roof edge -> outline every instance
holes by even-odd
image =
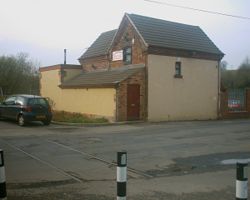
[[[224,56],[225,55],[224,53],[220,51],[222,53],[215,53],[207,52],[203,51],[195,50],[180,48],[174,48],[164,47],[152,45],[151,46],[150,44],[148,53],[150,54],[169,55],[161,52],[163,51],[167,51],[171,52],[170,55],[171,56],[175,56],[191,58],[197,58],[197,55],[201,55],[204,60],[204,55],[215,56],[218,58],[214,59],[211,60],[221,60]],[[154,51],[154,49],[158,49],[161,51]],[[193,53],[194,51],[194,55],[192,57],[190,53]],[[186,55],[187,52],[190,55]],[[176,53],[171,53],[174,52]],[[210,60],[209,58],[208,60]]]
[[[119,83],[120,83],[127,80],[128,79],[132,76],[133,76],[138,73],[142,71],[142,69],[146,69],[143,67],[138,68],[140,67],[136,68],[139,70],[137,71],[136,71],[129,76],[123,79],[119,80],[118,84]]]
[[[107,84],[87,84],[71,85],[64,85],[62,84],[58,86],[62,89],[71,89],[86,88],[115,88],[118,83],[111,83]]]
[[[55,65],[40,67],[39,70],[41,72],[53,70],[62,69],[82,69],[82,66],[81,65],[71,64],[57,64]]]
[[[101,57],[109,55],[107,54],[109,53],[105,54],[102,54],[95,56],[83,57],[85,58],[80,57],[77,59],[78,61],[87,59],[91,59]]]
[[[146,42],[141,34],[134,23],[133,22],[131,18],[130,18],[128,13],[125,13],[125,15],[128,19],[129,21],[132,25],[138,34],[139,36],[142,40],[145,46],[148,47],[149,46],[147,42]]]
[[[111,44],[108,51],[109,52],[108,54],[112,53],[111,52],[111,48],[112,50],[113,44],[121,27],[122,23],[126,17],[131,24],[139,36],[142,40],[145,46],[148,47],[148,45],[137,28],[129,16],[129,14],[127,13],[125,13],[119,25],[118,29],[116,29],[116,32],[111,42]]]

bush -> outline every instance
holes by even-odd
[[[79,113],[73,113],[62,111],[53,111],[53,120],[59,122],[77,123],[107,123],[108,121],[105,117],[97,118],[92,117]]]

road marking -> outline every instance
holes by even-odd
[[[88,153],[83,151],[80,151],[71,147],[67,145],[50,140],[47,141],[51,143],[52,143],[67,149],[78,153],[89,157],[89,158],[97,160],[109,165],[110,167],[110,165],[115,166],[117,166],[117,164],[113,162],[108,161],[101,158]],[[139,175],[143,176],[147,178],[153,178],[153,176],[147,174],[141,171],[134,169],[130,167],[127,167],[128,171],[129,171],[138,175]]]
[[[246,159],[230,159],[221,161],[221,164],[228,165],[230,165],[238,163],[250,163],[250,158]]]
[[[39,158],[27,152],[26,152],[23,150],[14,145],[13,145],[10,143],[4,140],[0,140],[4,143],[16,150],[19,151],[35,160],[54,169],[64,175],[80,183],[82,183],[84,182],[80,179],[74,176],[73,176],[66,172],[64,170],[57,167],[43,160],[42,160]]]

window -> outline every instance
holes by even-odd
[[[125,49],[124,47],[123,54],[123,60],[125,64],[131,64],[132,62],[132,48],[130,47],[126,47]]]
[[[175,65],[175,76],[173,77],[178,78],[182,78],[181,69],[181,62],[176,62]]]
[[[41,105],[47,107],[48,106],[48,102],[43,98],[31,98],[30,100],[29,98],[28,105],[32,106],[33,105]]]
[[[7,105],[14,105],[15,103],[16,98],[14,95],[13,97],[9,97],[9,98],[5,100],[4,104]]]

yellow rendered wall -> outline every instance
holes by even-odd
[[[55,70],[44,71],[40,72],[40,92],[41,96],[46,97],[47,97],[53,101],[54,105],[53,109],[58,110],[59,110],[60,106],[61,94],[61,89],[57,86],[61,84],[60,75],[60,69],[57,69]]]
[[[114,88],[93,88],[91,89],[62,89],[60,110],[62,110],[72,112],[77,112],[96,115],[109,117],[114,119],[116,106],[115,99],[116,92]]]
[[[186,120],[194,120],[217,119],[218,94],[218,62],[214,61],[188,58],[179,58],[166,56],[150,55],[148,57],[148,119],[151,121],[163,121]],[[174,78],[175,70],[175,61],[181,61],[181,65],[183,78]]]
[[[45,97],[49,97],[54,103],[54,109],[59,111],[76,112],[107,117],[111,119],[115,119],[116,101],[115,103],[116,90],[113,88],[102,88],[80,89],[62,89],[57,86],[61,84],[60,83],[59,70],[52,70],[48,71],[41,72],[41,81],[40,79],[41,87],[41,95]]]

